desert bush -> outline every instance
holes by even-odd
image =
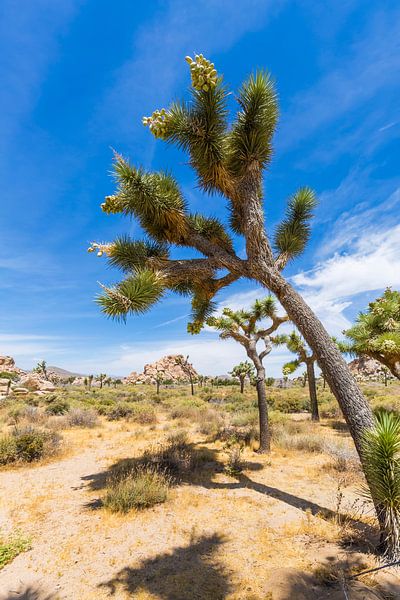
[[[154,408],[148,405],[136,405],[132,414],[131,418],[134,422],[145,425],[148,424],[153,424],[157,422],[156,414]]]
[[[7,434],[0,437],[0,464],[7,464],[15,462],[32,462],[48,456],[56,454],[59,449],[61,438],[54,432],[46,430],[37,429],[31,426],[24,427],[15,427],[11,435]]]
[[[324,450],[331,459],[331,467],[336,471],[341,472],[358,471],[360,468],[360,464],[358,455],[355,449],[344,445],[340,445],[332,441],[325,442]]]
[[[98,415],[96,411],[92,409],[84,409],[76,408],[69,411],[66,417],[66,421],[68,426],[73,427],[92,428],[98,425]]]
[[[11,562],[14,558],[20,554],[20,553],[28,551],[31,547],[31,543],[29,538],[24,537],[21,533],[17,532],[6,537],[0,536],[0,570],[7,564]]]
[[[227,451],[228,455],[228,459],[227,463],[225,467],[225,472],[229,475],[235,477],[239,475],[243,469],[242,460],[243,445],[235,443],[233,444],[228,444]]]
[[[70,404],[66,400],[60,399],[55,399],[55,400],[48,404],[48,405],[45,410],[48,415],[62,415],[68,412],[70,408]]]
[[[124,402],[119,402],[113,406],[106,411],[107,418],[111,421],[114,420],[119,420],[125,418],[130,418],[133,414],[134,410],[132,405]]]
[[[258,439],[258,430],[254,427],[240,427],[231,425],[221,429],[218,434],[217,439],[233,445],[234,444],[243,444],[247,446],[251,446],[253,442]]]
[[[224,425],[224,420],[222,415],[216,411],[208,409],[199,411],[197,418],[198,429],[200,433],[207,436],[211,439],[215,439],[217,436],[219,431]]]
[[[231,421],[233,426],[242,427],[248,426],[252,426],[256,427],[258,425],[259,417],[257,410],[254,409],[249,411],[239,413],[234,416]]]
[[[138,468],[122,475],[118,475],[111,478],[108,482],[108,488],[105,496],[103,500],[103,505],[113,512],[119,512],[126,513],[133,509],[145,509],[164,502],[167,498],[170,485],[170,481],[168,476],[157,469],[147,466],[139,466]]]
[[[287,450],[298,450],[312,453],[317,452],[323,452],[325,448],[325,444],[320,434],[310,433],[312,432],[298,433],[294,433],[290,431],[290,428],[282,427],[284,428],[274,428],[272,432],[272,437],[276,445]]]

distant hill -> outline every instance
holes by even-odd
[[[67,370],[54,366],[48,366],[46,370],[50,373],[54,373],[62,379],[67,379],[70,377],[85,377],[86,375],[79,373],[71,372]]]

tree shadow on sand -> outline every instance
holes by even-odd
[[[121,592],[128,592],[135,599],[140,592],[147,591],[161,600],[222,600],[226,598],[231,589],[227,574],[215,558],[215,553],[224,541],[221,536],[216,534],[209,536],[204,536],[192,542],[187,546],[176,548],[170,552],[164,553],[143,561],[139,567],[124,567],[111,579],[100,584],[99,587],[107,589],[109,594],[118,598]]]
[[[358,554],[351,554],[344,557],[330,556],[322,563],[316,566],[312,572],[306,572],[292,568],[285,568],[279,569],[274,572],[273,582],[268,582],[266,590],[273,590],[275,600],[286,600],[290,599],[303,600],[393,600],[400,597],[400,584],[387,584],[387,582],[373,582],[362,576],[353,578],[353,576],[366,570],[366,565],[363,557]]]
[[[12,591],[8,592],[6,596],[0,596],[0,600],[58,600],[59,596],[47,593],[38,587],[29,585],[20,587],[19,590]]]
[[[193,444],[186,444],[184,451],[184,459],[190,454],[189,462],[182,461],[183,466],[178,464],[168,465],[162,464],[162,467],[171,472],[176,485],[183,483],[205,487],[206,489],[223,490],[248,489],[286,504],[304,512],[310,513],[314,516],[318,515],[326,519],[334,519],[351,524],[357,535],[357,546],[361,539],[367,542],[367,549],[371,550],[377,542],[377,530],[361,520],[344,514],[339,514],[335,511],[325,507],[312,500],[303,498],[287,491],[255,481],[247,473],[264,469],[263,463],[247,461],[242,464],[243,472],[236,476],[234,481],[225,482],[215,481],[213,476],[224,471],[225,465],[219,459],[217,450]],[[130,468],[134,469],[143,462],[143,457],[121,459],[104,471],[89,475],[81,478],[88,482],[88,487],[94,491],[100,491],[106,487],[108,479],[114,474]],[[147,451],[145,455],[145,461],[157,465],[160,458],[155,447],[154,453]],[[85,508],[96,509],[102,506],[101,499],[97,498],[87,504]],[[349,545],[345,539],[343,545]]]

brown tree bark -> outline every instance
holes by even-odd
[[[239,378],[240,380],[240,392],[243,393],[244,393],[244,387],[245,377],[241,377]]]
[[[260,440],[258,453],[262,454],[270,452],[270,432],[268,416],[268,410],[265,381],[265,372],[264,368],[257,368],[256,384],[259,416],[259,430]]]
[[[310,401],[311,409],[311,419],[316,422],[320,420],[319,415],[317,393],[315,376],[314,365],[314,360],[310,360],[306,362],[307,370],[307,374],[309,390]]]
[[[362,461],[362,441],[365,430],[373,427],[373,418],[371,408],[358,387],[352,375],[348,366],[337,347],[317,317],[299,294],[282,276],[279,272],[267,267],[258,275],[258,280],[275,294],[291,319],[305,339],[315,354],[317,361],[324,373],[331,390],[338,402],[346,421],[358,452]]]

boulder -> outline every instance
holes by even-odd
[[[189,382],[189,372],[195,380],[199,376],[192,364],[189,363],[185,368],[180,364],[185,362],[183,355],[168,355],[151,364],[145,364],[142,375],[134,371],[123,380],[123,384],[134,384],[138,383],[155,384],[159,376],[164,381],[180,382],[185,383]]]
[[[15,365],[15,360],[10,356],[0,356],[0,372],[3,372],[19,374],[25,373]]]
[[[377,381],[382,380],[384,372],[384,366],[379,362],[374,359],[367,356],[361,355],[349,363],[349,367],[355,378],[361,381]],[[388,379],[394,378],[393,377],[390,372],[386,374]]]
[[[26,388],[30,391],[39,391],[52,392],[56,390],[54,383],[43,378],[37,373],[31,372],[21,377],[18,383],[18,385]]]

